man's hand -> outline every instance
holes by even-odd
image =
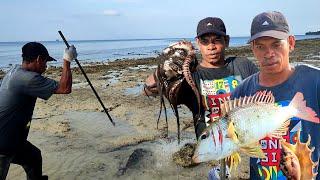
[[[148,96],[155,96],[159,94],[158,90],[157,85],[156,79],[154,78],[154,74],[150,74],[152,75],[149,75],[145,82],[143,89],[143,90],[142,94]]]
[[[285,176],[290,180],[300,180],[301,172],[300,165],[299,161],[297,157],[290,149],[285,146],[282,146],[280,168]]]
[[[77,58],[77,52],[75,47],[73,46],[75,45],[71,45],[70,47],[65,49],[64,52],[63,59],[70,62],[75,59]]]

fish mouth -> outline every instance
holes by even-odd
[[[193,162],[197,164],[202,163],[200,162],[204,162],[200,160],[200,156],[206,155],[208,153],[198,154],[195,153],[192,157],[192,162]]]
[[[199,155],[193,155],[192,160],[193,163],[199,164],[200,162]]]

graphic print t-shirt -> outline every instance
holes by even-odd
[[[221,115],[221,112],[220,105],[223,100],[229,98],[231,91],[233,91],[240,82],[242,80],[240,76],[236,76],[232,75],[227,77],[219,79],[209,80],[200,80],[200,87],[201,91],[200,92],[202,99],[203,104],[205,108],[209,114],[205,116],[208,117],[210,121],[214,121],[218,119]]]
[[[207,120],[213,121],[217,119],[221,115],[220,104],[222,100],[228,98],[230,94],[239,84],[242,80],[258,71],[257,67],[250,61],[245,58],[236,58],[233,57],[226,59],[226,66],[219,68],[206,68],[198,65],[197,71],[193,74],[193,78],[196,84],[198,89],[201,96],[201,102],[202,106],[201,113],[205,116]]]
[[[271,87],[264,87],[259,84],[259,73],[257,73],[243,81],[232,93],[232,98],[236,98],[253,95],[258,91],[262,91],[266,90],[272,92],[275,98],[275,101],[280,105],[284,106],[288,105],[297,92],[299,92],[303,94],[308,107],[313,109],[319,117],[320,111],[320,69],[305,65],[299,65],[294,67],[295,69],[294,73],[286,81],[279,85]],[[279,167],[280,147],[279,140],[265,138],[260,141],[262,147],[268,158],[263,160],[262,159],[250,158],[250,179],[285,179]],[[309,134],[311,138],[309,148],[314,147],[315,149],[311,155],[313,162],[318,161],[320,156],[320,140],[319,135],[320,129],[320,125],[296,118],[291,118],[291,120],[288,133],[284,137],[285,140],[293,144],[296,143],[298,130],[301,129],[300,134],[300,139],[304,144],[308,139]],[[319,165],[314,168],[314,172],[320,172],[320,167]],[[315,180],[320,180],[320,174],[318,174]]]

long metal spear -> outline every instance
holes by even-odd
[[[115,125],[115,124],[108,112],[99,96],[93,86],[86,74],[81,65],[77,59],[75,59],[75,61],[80,69],[85,78],[90,86],[96,97],[100,103],[104,110],[104,111],[107,115],[109,119],[113,125],[114,127]],[[61,31],[58,31],[58,32],[63,40],[65,44],[68,48],[70,47],[69,43],[67,41]]]

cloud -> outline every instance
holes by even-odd
[[[119,16],[120,14],[121,13],[115,10],[109,9],[110,10],[105,10],[103,11],[103,15],[110,16]]]

